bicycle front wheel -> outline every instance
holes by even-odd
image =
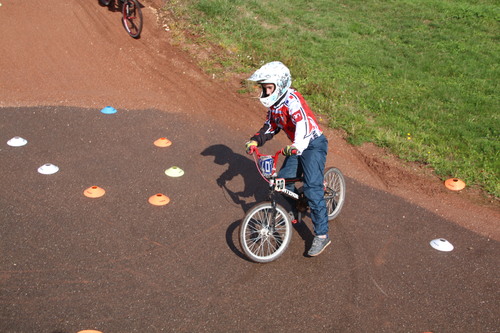
[[[264,202],[256,205],[247,213],[240,227],[240,243],[244,252],[248,258],[255,262],[264,263],[270,262],[280,257],[287,248],[291,240],[292,232],[292,227],[289,215],[283,207],[277,204],[275,209],[273,209],[271,202]]]
[[[131,37],[135,38],[139,38],[142,30],[143,22],[143,18],[141,9],[139,4],[137,0],[125,0],[122,6],[122,22],[125,29]]]
[[[336,168],[332,167],[327,169],[324,175],[325,193],[325,199],[328,212],[328,221],[332,220],[338,216],[343,206],[345,200],[346,190],[346,185],[344,177],[340,170]]]

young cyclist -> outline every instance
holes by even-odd
[[[289,70],[282,62],[275,61],[266,64],[256,71],[248,80],[256,82],[262,87],[260,98],[261,103],[267,108],[267,118],[263,126],[246,144],[246,152],[251,155],[255,148],[261,146],[282,130],[286,133],[292,144],[283,148],[282,152],[286,157],[278,174],[279,178],[291,178],[303,176],[304,183],[303,188],[310,207],[315,236],[311,247],[308,252],[308,256],[318,256],[331,242],[328,236],[328,220],[326,204],[324,198],[324,190],[323,177],[328,147],[328,142],[321,130],[315,116],[300,93],[291,88],[291,75]],[[290,191],[295,191],[295,185],[290,183],[287,187]]]

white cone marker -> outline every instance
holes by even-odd
[[[49,175],[53,174],[59,171],[59,167],[56,166],[56,165],[49,163],[47,163],[38,168],[38,172],[42,174]]]
[[[15,136],[7,142],[8,145],[14,147],[19,147],[23,146],[27,144],[27,140],[18,136]]]
[[[431,241],[430,244],[434,249],[445,252],[449,252],[453,250],[454,248],[454,246],[449,242],[447,240],[442,238],[438,238]]]
[[[177,166],[173,166],[171,167],[165,171],[165,173],[167,176],[174,177],[179,177],[183,175],[184,175],[184,171],[178,167]]]

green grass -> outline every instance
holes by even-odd
[[[342,0],[294,0],[280,1],[258,0],[177,0],[165,8],[189,20],[189,31],[203,36],[202,42],[216,44],[229,51],[223,56],[219,53],[206,64],[214,70],[222,67],[226,71],[251,73],[263,63],[274,60],[280,60],[290,67],[294,80],[293,85],[302,92],[315,111],[329,117],[331,127],[344,129],[349,135],[349,141],[356,145],[368,141],[389,149],[403,159],[428,164],[442,178],[459,177],[469,185],[479,186],[496,197],[500,197],[500,118],[499,92],[500,70],[500,8],[496,1],[408,0]]]

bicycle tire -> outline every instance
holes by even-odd
[[[273,210],[271,202],[264,202],[256,205],[249,210],[240,226],[239,235],[240,244],[245,254],[250,260],[260,263],[265,263],[273,261],[280,257],[284,253],[291,241],[292,233],[292,227],[290,217],[286,210],[281,205],[276,205],[276,226],[274,232],[269,224]]]
[[[125,0],[122,6],[122,22],[125,29],[130,36],[134,38],[139,38],[142,31],[143,24],[143,20],[142,11],[140,5],[137,0]]]
[[[328,212],[328,220],[330,221],[337,217],[340,213],[345,201],[346,191],[346,186],[345,179],[341,171],[335,167],[331,167],[326,170],[324,174],[325,192],[325,199]]]

